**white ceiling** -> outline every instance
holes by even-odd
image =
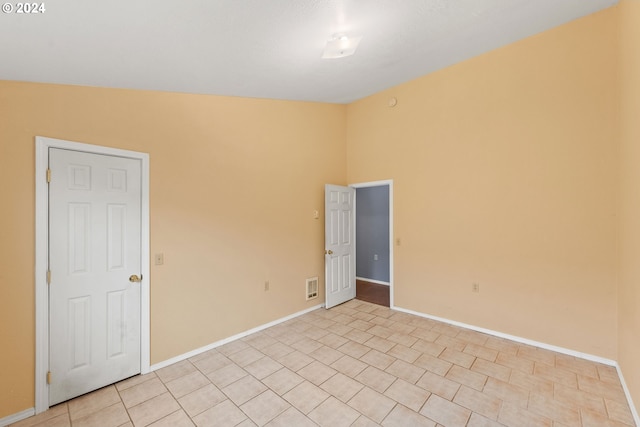
[[[295,100],[347,103],[613,5],[618,0],[143,0],[44,0],[46,11],[41,14],[0,13],[0,79],[25,81]],[[327,39],[337,33],[363,37],[354,56],[337,59],[321,59]]]

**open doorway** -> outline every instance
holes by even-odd
[[[355,205],[356,243],[356,298],[365,301],[389,307],[393,307],[393,248],[392,239],[393,233],[392,206],[392,180],[350,185],[356,189]]]

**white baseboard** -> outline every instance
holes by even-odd
[[[460,322],[394,306],[392,309],[409,314],[449,324],[455,326],[475,331],[521,343],[587,360],[615,367],[625,394],[636,425],[640,427],[640,419],[629,391],[624,380],[621,370],[617,361],[565,348],[504,333],[467,324]]]
[[[367,278],[360,277],[356,277],[356,280],[359,280],[381,285],[390,286],[390,282],[381,281]]]
[[[398,307],[392,309],[414,315],[449,324],[494,336],[507,339],[524,344],[529,345],[564,354],[615,367],[618,363],[613,360],[565,348],[504,333],[471,325],[456,321],[410,310]]]
[[[18,413],[10,415],[1,419],[0,420],[0,427],[4,427],[35,415],[35,408],[29,408]]]
[[[318,309],[324,307],[323,303],[301,311],[300,311],[276,320],[213,343],[150,366],[149,372],[151,372],[181,361],[236,340],[276,325]],[[4,427],[32,416],[35,415],[35,408],[31,408],[0,419],[0,427]]]
[[[636,424],[640,427],[640,418],[632,399],[619,365],[616,361],[536,341],[475,326],[399,307],[393,305],[392,309],[402,312],[472,330],[494,336],[576,357],[604,364],[615,367],[619,377],[631,411]],[[324,304],[320,304],[295,313],[224,339],[150,366],[150,371],[154,371],[197,355],[236,340],[308,313],[324,306]],[[30,408],[18,413],[0,419],[0,427],[4,427],[35,415],[35,408]]]
[[[618,363],[616,363],[615,366],[619,377],[629,405],[631,411],[635,422],[636,426],[640,426],[640,417],[636,408],[634,404],[629,390],[624,379],[621,369]]]
[[[232,336],[215,342],[199,348],[164,361],[158,363],[150,366],[150,372],[163,368],[170,365],[187,359],[210,350],[260,331],[300,316],[320,308],[324,307],[324,304],[320,304],[310,308],[300,311],[276,320],[251,329]]]

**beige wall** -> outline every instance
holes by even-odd
[[[323,210],[323,184],[394,179],[395,233],[401,244],[395,248],[395,303],[399,306],[620,361],[636,403],[640,402],[640,289],[640,174],[636,165],[640,160],[640,59],[637,54],[640,47],[640,3],[624,0],[618,6],[364,99],[349,106],[7,82],[0,82],[0,193],[5,201],[0,214],[0,418],[33,406],[34,335],[34,136],[39,135],[147,152],[151,154],[151,253],[165,253],[165,266],[152,266],[152,364],[314,305],[303,300],[304,278],[323,274],[323,222],[312,219],[313,209]],[[399,99],[396,108],[387,107],[390,96]],[[480,294],[470,292],[473,282],[480,283]],[[262,290],[265,279],[272,283],[269,293]]]
[[[377,94],[348,106],[348,182],[394,179],[394,231],[401,244],[395,248],[395,302],[397,306],[612,359],[617,357],[616,225],[616,155],[615,136],[616,10],[609,9]],[[396,96],[398,105],[390,109],[387,100]],[[473,282],[480,283],[480,293],[471,293]]]
[[[619,230],[620,242],[620,261],[618,357],[626,381],[636,405],[640,405],[640,182],[640,93],[640,20],[640,2],[627,0],[622,0],[619,6],[620,55],[619,68],[620,112],[620,226]]]
[[[0,214],[0,339],[0,418],[34,406],[34,183],[35,135],[39,135],[151,153],[150,200],[151,253],[164,252],[165,266],[151,266],[151,350],[152,364],[165,360],[322,302],[323,296],[307,303],[304,298],[305,278],[323,275],[324,221],[312,219],[314,209],[323,210],[324,183],[345,183],[345,151],[346,107],[336,105],[136,91],[0,82],[0,193],[4,202]],[[264,292],[264,280],[270,280],[270,291]]]

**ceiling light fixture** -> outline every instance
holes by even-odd
[[[334,34],[330,40],[328,40],[322,56],[323,59],[332,59],[345,57],[353,55],[362,37],[363,36],[354,37],[350,37],[344,34]]]

